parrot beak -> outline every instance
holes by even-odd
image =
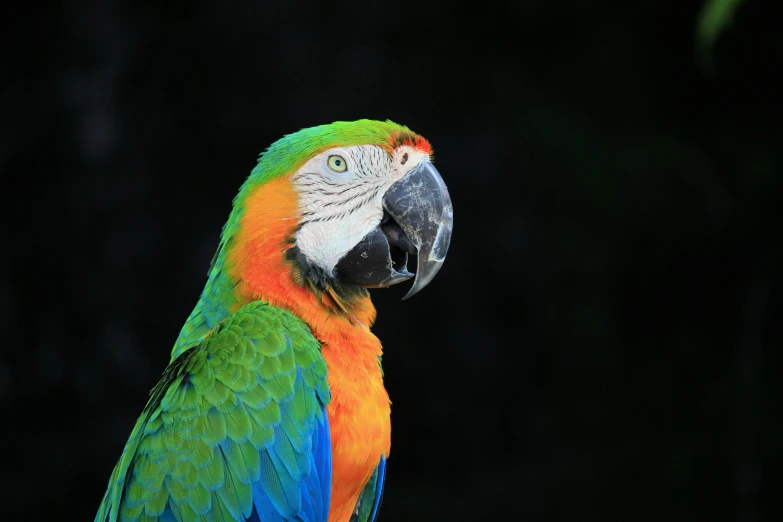
[[[424,158],[418,165],[390,187],[383,198],[384,217],[380,225],[363,238],[335,267],[337,278],[344,283],[372,287],[387,287],[415,277],[413,286],[402,299],[407,299],[421,290],[433,279],[444,262],[450,241],[453,223],[453,210],[451,200],[443,179],[429,160]],[[408,255],[414,255],[418,258],[415,274],[410,273],[407,268]]]
[[[404,232],[404,237],[390,237],[391,244],[417,256],[417,264],[414,283],[403,299],[411,297],[427,285],[435,276],[443,264],[449,247],[453,224],[453,210],[451,200],[443,179],[429,160],[425,159],[401,179],[392,185],[383,198],[383,207]],[[416,248],[412,253],[408,241]]]

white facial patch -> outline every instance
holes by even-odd
[[[405,146],[398,148],[392,157],[379,146],[364,145],[331,149],[313,157],[294,174],[293,182],[300,199],[301,227],[296,236],[297,247],[312,262],[331,275],[337,263],[370,232],[380,223],[383,215],[382,200],[388,188],[419,162],[424,154]]]

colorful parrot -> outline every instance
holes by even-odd
[[[267,148],[236,197],[200,299],[176,341],[169,364],[137,422],[110,479],[94,522],[141,521],[365,522],[375,520],[379,507],[390,448],[390,401],[383,384],[381,341],[370,331],[376,313],[366,288],[385,287],[416,277],[406,298],[421,290],[435,276],[445,259],[452,231],[452,205],[446,186],[431,162],[431,147],[424,138],[393,122],[363,120],[312,127],[286,136]],[[416,255],[415,275],[408,270],[408,255]]]

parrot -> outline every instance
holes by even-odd
[[[94,522],[150,522],[232,521],[251,522],[368,522],[376,520],[384,487],[391,442],[390,400],[383,382],[381,341],[370,330],[377,314],[367,289],[385,287],[414,279],[405,299],[424,289],[442,267],[452,238],[453,206],[445,182],[433,165],[432,148],[427,140],[399,123],[366,119],[315,126],[286,135],[266,148],[237,194],[210,266],[204,289],[175,342],[169,363],[136,423],[109,480]]]

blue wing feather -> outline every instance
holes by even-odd
[[[300,520],[304,522],[327,522],[331,489],[331,449],[329,425],[325,410],[322,406],[322,422],[317,422],[310,438],[312,448],[309,453],[310,465],[310,472],[298,482],[293,481],[287,468],[273,455],[271,461],[274,472],[263,481],[264,470],[262,468],[262,480],[253,485],[253,501],[255,509],[253,515],[248,521],[259,519],[264,522],[287,522],[291,520]],[[276,467],[281,466],[281,471]]]
[[[378,465],[374,471],[359,497],[353,514],[349,522],[374,522],[377,516],[382,500],[386,469],[386,459],[382,456]]]
[[[380,461],[379,465],[376,469],[377,479],[375,490],[375,495],[373,509],[371,519],[374,522],[376,518],[380,505],[382,501],[386,470],[386,459],[382,457]]]
[[[316,507],[316,512],[319,520],[327,521],[330,504],[332,470],[330,430],[327,415],[323,407],[321,419],[313,434],[313,448],[311,453],[313,461],[314,469],[313,475],[317,476],[318,482],[313,484],[314,493],[321,492],[320,498],[318,495],[311,495],[311,498],[318,497],[317,501],[320,501],[321,505]]]

